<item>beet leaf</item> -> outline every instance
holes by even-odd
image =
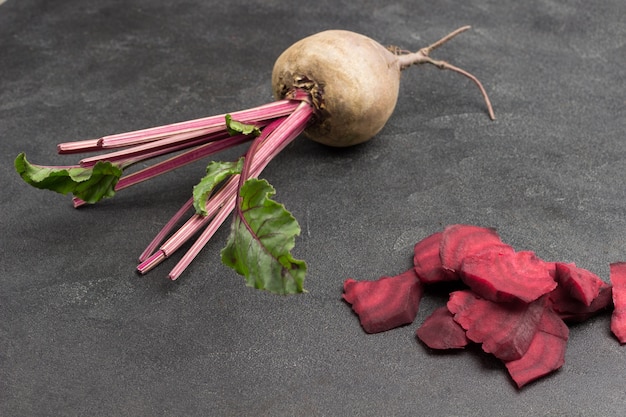
[[[253,178],[247,180],[239,190],[240,199],[231,228],[231,232],[226,246],[222,251],[222,262],[245,277],[247,285],[279,294],[290,294],[304,292],[303,283],[306,272],[306,262],[293,258],[290,252],[295,244],[295,236],[299,235],[301,229],[294,217],[281,204],[269,198],[275,194],[274,188],[265,180]]]
[[[112,197],[115,193],[115,187],[122,174],[122,169],[109,162],[99,162],[91,167],[85,168],[77,165],[65,167],[36,165],[27,161],[24,153],[20,153],[15,160],[15,168],[25,182],[37,188],[51,190],[63,194],[70,193],[88,203],[94,203],[106,197]]]
[[[207,211],[206,206],[208,198],[217,186],[230,176],[241,173],[243,166],[244,159],[242,156],[238,161],[230,162],[212,162],[207,165],[206,174],[193,189],[193,204],[197,214],[205,216],[208,214]]]
[[[233,120],[231,114],[226,114],[225,118],[226,126],[228,133],[232,136],[239,134],[258,136],[261,134],[261,130],[256,125],[252,124],[246,124],[236,120]]]

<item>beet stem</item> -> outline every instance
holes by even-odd
[[[193,198],[189,198],[185,204],[179,209],[159,232],[145,249],[139,257],[139,262],[142,262],[152,255],[157,248],[163,241],[166,237],[173,229],[178,222],[182,219],[186,212],[190,210],[193,206]]]
[[[241,174],[233,175],[219,191],[211,197],[207,203],[207,216],[195,214],[163,244],[159,248],[156,253],[137,266],[137,271],[143,275],[167,258],[177,250],[200,230],[207,226],[183,257],[168,275],[171,280],[176,280],[181,275],[226,219],[236,206],[236,202],[238,198],[238,189],[246,179],[257,177],[275,156],[277,155],[304,130],[314,113],[314,109],[308,101],[303,100],[289,117],[274,120],[263,131],[262,135],[255,140],[246,154],[246,163]],[[158,244],[154,239],[142,256],[155,249]],[[177,213],[184,213],[182,208]],[[161,240],[164,234],[160,232]]]
[[[154,268],[162,262],[166,258],[166,254],[160,250],[150,256],[137,267],[137,271],[141,274],[145,274]]]
[[[57,152],[60,154],[67,154],[85,152],[96,151],[102,149],[100,145],[100,139],[89,139],[87,140],[77,141],[71,142],[61,143],[57,145]]]
[[[171,271],[168,276],[170,280],[176,280],[182,274],[208,242],[231,213],[235,207],[236,201],[236,195],[231,195],[229,199],[221,208],[215,217],[211,221],[207,228],[203,231],[198,239],[193,243],[191,247],[183,256],[177,264]]]
[[[169,137],[174,135],[200,131],[207,128],[225,129],[224,114],[207,117],[155,127],[110,135],[95,139],[62,143],[57,145],[58,153],[73,153],[84,152],[121,147],[133,146]],[[249,109],[230,113],[233,118],[244,123],[255,123],[261,121],[289,115],[298,106],[299,96],[296,100],[280,100]]]

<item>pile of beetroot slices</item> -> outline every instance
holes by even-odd
[[[611,329],[621,343],[626,343],[626,263],[621,262],[610,264],[610,285],[594,274],[571,263],[549,262],[541,259],[529,251],[516,251],[509,245],[503,243],[494,229],[471,225],[455,224],[425,238],[415,245],[413,268],[397,276],[380,278],[374,281],[358,281],[348,278],[344,283],[343,299],[351,305],[365,332],[376,333],[412,323],[415,319],[424,289],[433,284],[457,281],[460,289],[450,292],[447,304],[433,311],[416,331],[417,338],[430,348],[439,350],[463,348],[471,343],[480,344],[483,350],[502,360],[512,379],[519,388],[558,369],[563,365],[569,332],[566,323],[580,322],[602,311],[612,308]]]

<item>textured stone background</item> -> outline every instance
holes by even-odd
[[[564,368],[518,393],[501,364],[476,350],[444,355],[432,354],[414,339],[415,328],[445,298],[435,295],[425,297],[415,324],[378,335],[366,335],[340,296],[344,278],[371,279],[400,272],[410,267],[413,243],[452,222],[496,227],[505,241],[550,260],[573,261],[608,280],[608,263],[626,259],[626,33],[624,1],[450,1],[253,1],[67,0],[61,1],[9,0],[0,5],[0,230],[0,414],[8,416],[205,416],[209,415],[266,416],[439,415],[444,416],[619,415],[626,405],[626,352],[610,334],[608,314],[573,327]],[[74,211],[67,197],[30,188],[13,172],[13,158],[24,150],[32,162],[66,164],[74,158],[55,154],[55,144],[247,108],[271,100],[269,81],[273,61],[292,41],[329,27],[354,30],[386,43],[417,50],[465,23],[474,28],[435,53],[473,73],[483,81],[495,106],[497,121],[489,122],[476,87],[460,76],[424,66],[405,72],[398,107],[385,129],[371,142],[348,150],[329,149],[301,138],[269,166],[263,175],[278,189],[277,197],[299,220],[303,230],[293,254],[308,261],[307,295],[280,297],[246,288],[241,277],[220,264],[219,254],[229,230],[221,229],[178,283],[165,278],[175,259],[142,278],[133,273],[138,253],[185,200],[204,169],[203,162],[125,191],[97,206]]]

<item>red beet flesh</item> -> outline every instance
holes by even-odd
[[[442,234],[440,245],[440,256],[443,270],[453,276],[460,270],[461,264],[466,257],[480,253],[495,246],[502,244],[500,238],[494,229],[477,226],[461,224],[446,226]]]
[[[363,329],[368,333],[378,333],[404,325],[412,323],[416,316],[422,294],[422,287],[413,268],[401,274],[393,277],[383,277],[374,281],[357,281],[348,278],[344,283],[344,290],[343,299],[352,305],[352,309],[358,316]]]
[[[606,283],[594,274],[588,271],[580,273],[571,273],[571,269],[579,269],[573,264],[561,264],[557,263],[555,266],[555,278],[558,284],[556,288],[549,294],[549,300],[554,311],[566,322],[581,322],[612,306],[612,286]],[[595,298],[590,298],[595,294]],[[598,287],[596,295],[596,287]]]
[[[614,308],[611,319],[611,330],[613,333],[622,344],[626,343],[626,262],[619,262],[610,264],[610,279],[613,286],[612,296],[613,300]]]
[[[469,342],[465,331],[454,319],[453,315],[445,305],[436,309],[422,324],[416,331],[416,335],[424,344],[433,349],[443,350],[446,349],[457,349],[465,347]]]
[[[478,255],[467,257],[462,261],[461,270],[461,279],[476,293],[482,297],[497,302],[506,302],[518,300],[529,303],[552,291],[557,285],[551,274],[552,265],[538,258],[533,252],[527,251],[516,252],[511,248],[498,250],[491,250]]]
[[[505,365],[511,377],[519,388],[560,368],[564,363],[567,342],[569,334],[569,330],[563,321],[549,307],[544,310],[538,325],[538,329],[533,338],[528,349],[522,357],[516,360],[507,362]]]
[[[561,286],[570,293],[573,298],[583,302],[586,306],[590,306],[593,300],[597,298],[601,289],[605,283],[595,274],[582,268],[578,267],[575,264],[555,263],[556,273],[556,278]]]
[[[544,299],[537,300],[531,303],[498,303],[481,298],[470,291],[456,291],[451,293],[447,306],[448,310],[454,314],[454,320],[466,330],[467,337],[474,342],[481,343],[484,351],[491,354],[504,361],[509,361],[521,358],[527,351],[537,331],[537,326],[546,307],[546,303]]]
[[[421,282],[425,284],[429,284],[446,281],[456,280],[459,278],[454,274],[446,274],[443,268],[440,255],[440,246],[443,233],[437,232],[419,241],[414,247],[414,258],[413,258],[415,270]]]
[[[570,263],[544,261],[529,251],[519,251],[501,241],[494,229],[456,223],[428,236],[415,244],[413,258],[414,268],[396,277],[384,277],[376,281],[357,282],[350,279],[344,282],[344,299],[351,304],[366,332],[375,333],[409,323],[415,319],[422,292],[420,284],[431,284],[446,281],[460,281],[470,288],[451,292],[447,305],[436,309],[416,330],[416,337],[430,348],[439,350],[460,349],[472,342],[481,344],[483,350],[502,360],[515,384],[519,388],[558,369],[563,366],[569,331],[564,321],[580,322],[614,305],[610,328],[621,343],[626,343],[626,262],[610,264],[610,285],[591,272]]]

